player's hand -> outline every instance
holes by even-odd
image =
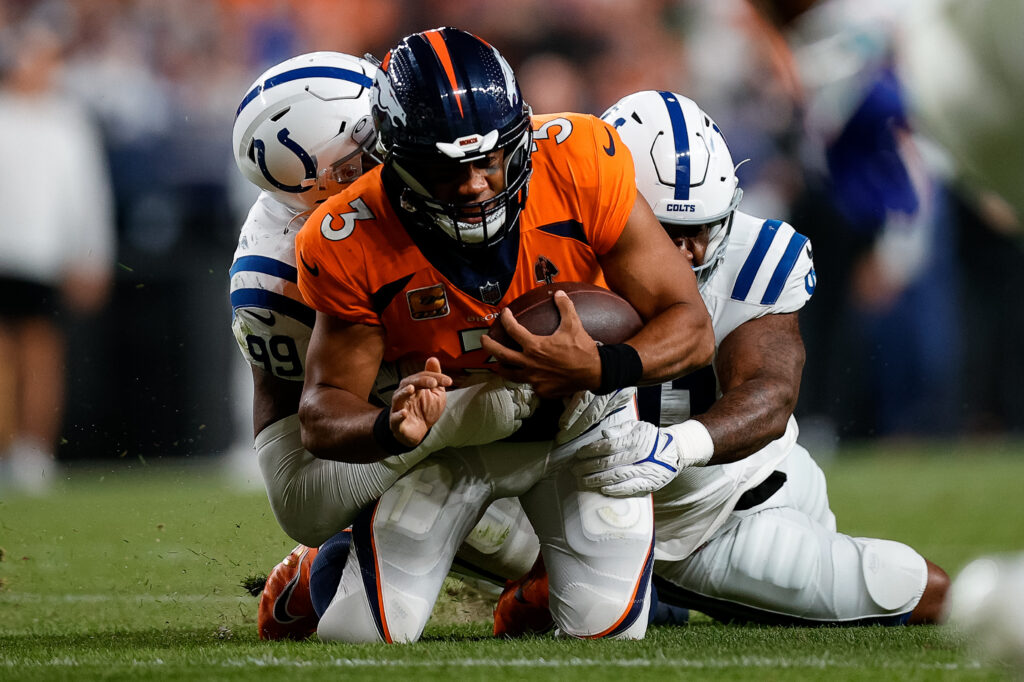
[[[565,401],[565,409],[559,420],[559,430],[555,437],[556,444],[560,445],[576,438],[592,428],[610,414],[631,405],[635,395],[635,388],[624,388],[605,395],[596,395],[590,391],[579,391]]]
[[[601,364],[596,341],[586,332],[569,296],[563,291],[555,291],[553,298],[560,314],[560,324],[553,334],[546,336],[533,334],[517,322],[513,313],[507,308],[501,312],[500,319],[510,337],[522,347],[522,351],[513,350],[484,335],[481,339],[483,349],[495,357],[498,363],[495,372],[513,382],[531,384],[541,398],[559,398],[569,396],[581,390],[595,389],[600,385]]]
[[[491,375],[486,381],[464,388],[449,391],[447,405],[443,413],[417,449],[431,452],[447,447],[461,447],[488,444],[511,435],[521,426],[522,420],[532,415],[539,401],[531,386],[508,381],[496,375]]]
[[[577,478],[581,489],[596,491],[615,497],[627,497],[640,496],[659,490],[675,478],[679,471],[680,463],[675,440],[670,432],[643,421],[631,421],[601,430],[602,437],[582,447],[576,454],[577,462],[571,467]]]
[[[440,362],[432,356],[426,361],[424,370],[403,378],[393,394],[389,422],[392,431],[400,442],[411,447],[418,445],[444,412],[447,400],[446,387],[452,385],[452,379],[441,371]]]

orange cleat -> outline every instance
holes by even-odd
[[[299,545],[282,561],[276,565],[268,577],[259,601],[257,622],[259,638],[265,640],[280,640],[284,639],[303,640],[312,635],[316,630],[319,619],[313,607],[310,594],[310,569],[319,549]]]
[[[521,637],[528,634],[538,634],[548,632],[555,626],[549,608],[549,589],[548,576],[542,559],[539,555],[537,561],[527,574],[517,580],[508,581],[494,609],[494,636],[508,638]]]

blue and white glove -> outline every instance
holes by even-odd
[[[561,445],[580,436],[611,414],[632,404],[636,391],[632,386],[604,395],[596,395],[589,391],[579,391],[566,401],[564,410],[559,420],[559,429],[555,439],[556,445]]]
[[[682,467],[705,465],[714,453],[714,445],[705,426],[694,420],[688,420],[680,424],[661,429],[647,422],[631,421],[602,430],[602,437],[582,447],[576,454],[577,461],[572,468],[582,490],[596,491],[615,497],[629,497],[640,496],[659,490],[674,479]]]

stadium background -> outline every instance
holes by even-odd
[[[517,70],[526,98],[538,112],[573,110],[599,114],[622,95],[643,88],[674,89],[695,98],[722,126],[736,159],[752,159],[739,171],[746,212],[786,219],[813,239],[819,281],[816,295],[801,316],[809,356],[798,415],[806,445],[824,459],[840,444],[870,438],[918,439],[1017,435],[1024,427],[1024,404],[1015,397],[1024,377],[1020,347],[1024,309],[1014,302],[1024,277],[1024,258],[1017,242],[1018,221],[997,198],[959,184],[944,154],[919,134],[919,155],[909,160],[928,176],[933,199],[926,220],[889,220],[868,196],[869,210],[830,173],[830,146],[879,83],[901,77],[893,67],[912,2],[828,2],[834,9],[812,25],[779,27],[781,11],[803,3],[763,3],[778,10],[770,17],[743,0],[523,0],[495,3],[448,0],[174,0],[5,0],[0,6],[0,45],[28,17],[50,21],[64,39],[66,94],[86,104],[103,130],[116,204],[118,248],[115,289],[108,305],[95,317],[62,316],[70,332],[67,411],[58,454],[63,461],[168,456],[208,457],[248,446],[250,439],[248,377],[229,330],[228,271],[242,218],[255,192],[243,184],[231,158],[230,131],[236,105],[254,78],[269,65],[295,54],[322,48],[381,57],[403,34],[449,24],[474,31],[499,48]],[[882,242],[889,258],[873,257]]]

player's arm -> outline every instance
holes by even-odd
[[[805,354],[797,322],[797,314],[793,312],[769,315],[745,322],[728,335],[720,345],[715,365],[724,395],[706,412],[683,423],[661,428],[646,422],[635,422],[604,430],[601,438],[581,448],[574,469],[582,489],[591,489],[615,496],[644,495],[664,487],[685,467],[721,464],[740,460],[782,436],[796,403]]]
[[[305,448],[320,458],[356,462],[376,461],[412,448],[419,443],[444,409],[444,386],[451,385],[451,379],[441,373],[438,365],[405,378],[396,392],[391,409],[376,407],[367,401],[383,357],[385,334],[383,327],[348,322],[318,311],[307,355],[306,377],[299,408],[302,440]]]
[[[707,412],[694,418],[706,427],[714,445],[714,453],[707,464],[711,465],[737,461],[759,450],[785,433],[788,420],[796,406],[805,354],[796,312],[766,315],[743,323],[722,340],[715,363],[722,395]]]
[[[510,336],[523,348],[522,352],[509,349],[486,336],[482,340],[483,346],[499,363],[495,371],[515,381],[532,384],[541,397],[563,397],[584,390],[605,394],[638,383],[657,383],[707,365],[714,351],[714,339],[710,319],[699,293],[689,263],[668,237],[644,200],[638,195],[618,242],[600,259],[609,287],[628,300],[646,322],[644,328],[626,343],[600,349],[585,330],[568,296],[561,292],[554,293],[554,301],[561,315],[559,328],[550,336],[535,336],[519,324],[507,308],[501,312],[501,320]]]
[[[251,365],[254,389],[253,402],[253,417],[254,435],[258,435],[263,429],[273,423],[296,413],[302,389],[302,383],[279,378],[259,367]]]
[[[653,384],[686,374],[710,363],[714,352],[714,337],[710,317],[698,290],[696,280],[688,261],[668,236],[643,197],[637,194],[632,210],[621,235],[611,250],[599,259],[610,288],[628,300],[646,322],[641,331],[626,342],[639,353],[643,368],[640,384]]]

